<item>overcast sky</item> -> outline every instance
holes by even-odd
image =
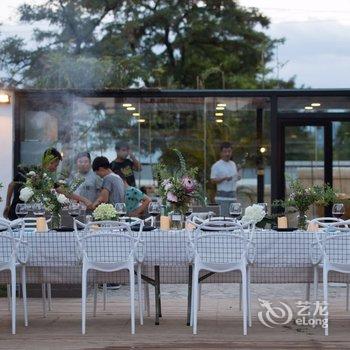
[[[350,0],[335,0],[329,1],[320,0],[240,0],[241,5],[258,8],[271,19],[271,25],[268,31],[269,35],[275,38],[285,37],[286,43],[278,48],[278,60],[280,68],[280,78],[287,78],[296,75],[298,87],[303,84],[307,87],[320,88],[350,88]],[[29,3],[43,2],[40,0],[0,0],[0,21],[3,25],[1,30],[2,34],[17,34],[29,39],[31,31],[29,26],[18,25],[18,19],[16,13],[16,7],[24,2]],[[277,67],[277,59],[272,66]],[[275,74],[277,75],[277,68]]]

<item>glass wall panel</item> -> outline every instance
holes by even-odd
[[[327,96],[315,97],[303,96],[298,97],[278,97],[278,112],[282,113],[285,112],[309,113],[322,112],[335,113],[350,112],[350,97],[334,96],[336,97]]]

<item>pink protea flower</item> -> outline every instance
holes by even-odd
[[[169,202],[176,203],[178,202],[178,199],[176,195],[171,192],[168,192],[167,195],[167,199]]]
[[[196,181],[187,176],[186,176],[182,178],[182,184],[184,188],[187,193],[192,193],[195,189],[196,185]]]

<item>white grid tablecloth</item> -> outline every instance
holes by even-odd
[[[278,232],[270,230],[258,230],[255,235],[254,240],[256,244],[256,253],[254,263],[251,272],[251,283],[295,283],[312,282],[312,267],[310,259],[310,245],[316,237],[312,233],[299,231],[291,232]],[[81,273],[80,256],[74,232],[55,232],[41,233],[27,232],[23,234],[23,239],[28,242],[30,249],[30,254],[27,266],[27,283],[81,283]],[[161,283],[188,283],[188,267],[189,263],[187,251],[187,243],[189,239],[189,234],[186,230],[178,231],[165,231],[155,230],[142,233],[142,239],[145,244],[145,255],[143,265],[143,274],[153,278],[155,264],[160,266],[160,277]],[[90,282],[127,282],[127,273],[122,272],[106,274],[97,272],[91,272],[89,278]],[[237,272],[211,275],[205,282],[239,282],[240,278]],[[346,281],[346,275],[334,274],[329,280],[341,282]],[[8,282],[9,275],[5,272],[0,274],[0,283]]]

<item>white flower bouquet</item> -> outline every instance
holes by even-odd
[[[100,204],[93,212],[92,214],[94,219],[97,221],[110,220],[116,220],[118,217],[116,210],[112,204]]]
[[[248,206],[245,210],[244,216],[242,217],[242,221],[246,222],[250,222],[254,224],[258,223],[259,222],[265,218],[266,213],[260,205],[254,204],[252,206]]]

